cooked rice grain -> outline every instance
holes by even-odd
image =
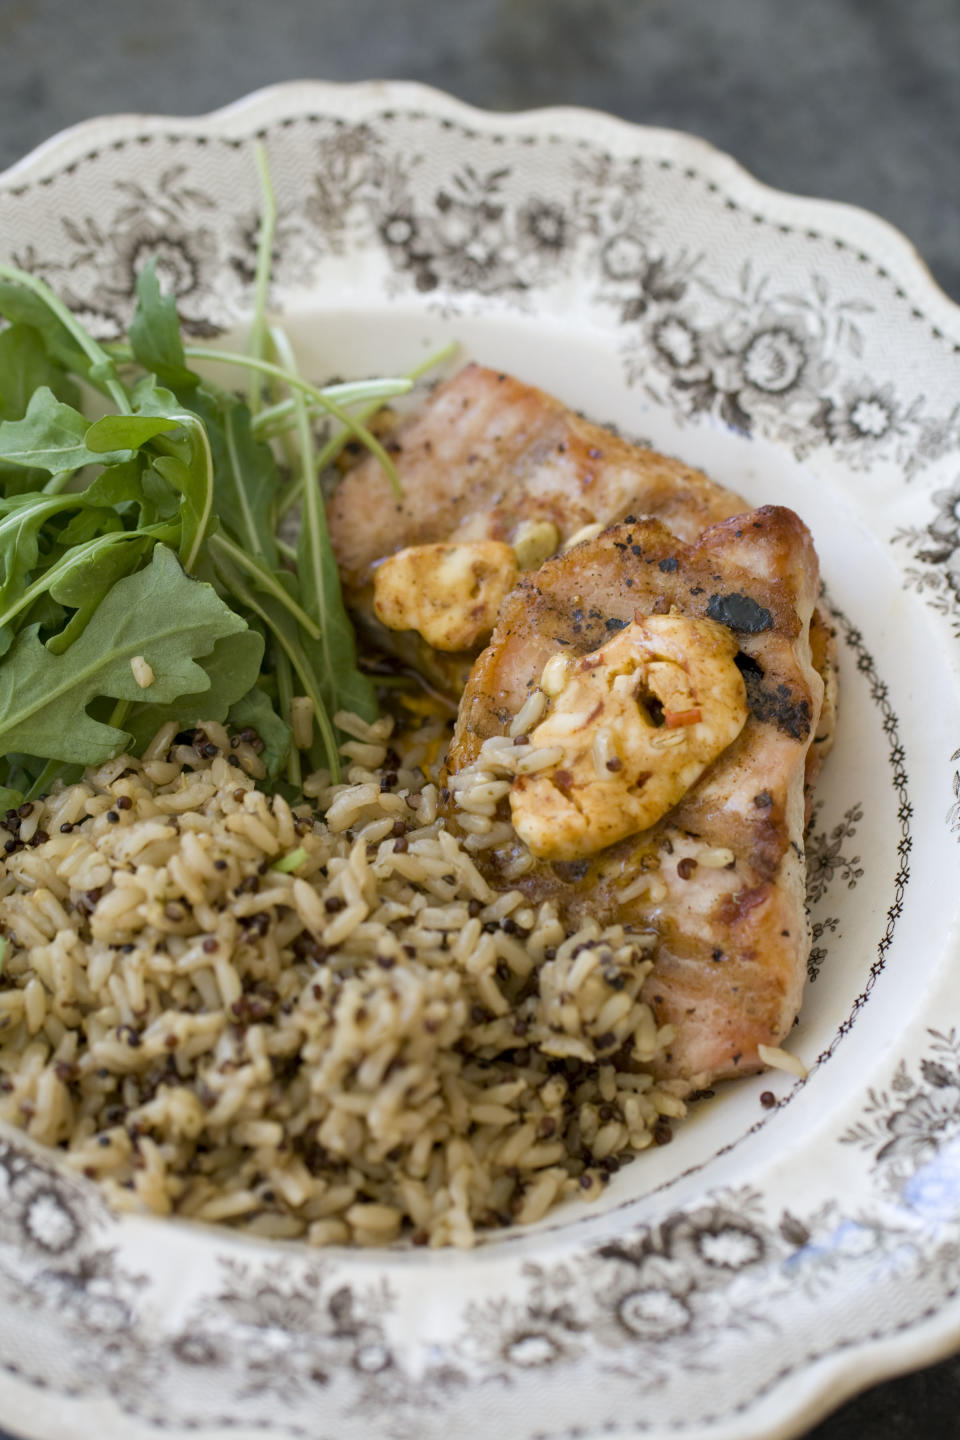
[[[125,755],[3,822],[10,849],[0,865],[0,926],[8,941],[0,998],[0,1117],[63,1152],[65,1163],[99,1182],[117,1208],[187,1216],[314,1244],[383,1245],[407,1234],[418,1244],[470,1246],[479,1230],[536,1221],[567,1194],[590,1198],[684,1106],[644,1069],[671,1039],[638,996],[651,964],[651,936],[591,923],[569,936],[548,904],[534,909],[519,892],[492,892],[469,853],[511,839],[515,868],[525,861],[510,828],[492,818],[507,775],[540,759],[526,744],[488,745],[473,773],[457,779],[466,835],[461,844],[438,817],[435,760],[446,738],[438,721],[391,741],[390,723],[340,715],[349,783],[332,787],[325,772],[309,777],[300,806],[256,790],[249,761],[219,726],[206,725],[187,743],[166,725],[139,760]]]

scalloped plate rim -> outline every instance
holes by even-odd
[[[556,106],[509,112],[491,111],[463,102],[434,87],[407,81],[358,81],[344,84],[330,81],[293,80],[265,86],[203,115],[181,116],[133,112],[93,117],[67,127],[34,148],[0,175],[0,193],[32,182],[93,145],[101,146],[134,129],[165,127],[169,133],[188,135],[201,129],[218,133],[251,133],[251,120],[275,121],[284,112],[303,113],[306,97],[316,95],[319,102],[344,94],[398,109],[416,103],[467,122],[513,129],[558,127],[564,134],[582,134],[586,124],[592,138],[615,137],[626,147],[633,136],[638,143],[698,158],[706,168],[760,203],[786,205],[834,233],[852,234],[889,254],[897,283],[922,297],[922,304],[941,315],[940,325],[960,340],[960,307],[938,285],[911,241],[894,225],[864,208],[838,201],[790,194],[758,179],[730,155],[703,138],[670,128],[638,124],[583,107]],[[902,1373],[949,1355],[960,1342],[960,1300],[956,1300],[904,1332],[861,1343],[849,1351],[828,1354],[812,1368],[823,1378],[811,1394],[774,1390],[788,1404],[774,1430],[763,1419],[759,1430],[750,1424],[752,1405],[738,1417],[728,1416],[715,1427],[698,1424],[687,1433],[713,1437],[728,1433],[746,1437],[785,1437],[811,1425],[859,1391],[895,1373]],[[629,1428],[621,1434],[643,1436],[658,1432]]]
[[[900,228],[868,208],[847,202],[790,192],[762,180],[731,154],[705,137],[675,128],[630,121],[589,106],[553,105],[500,112],[464,101],[437,87],[409,80],[362,80],[346,82],[303,79],[282,81],[260,87],[210,111],[189,115],[168,115],[153,111],[124,111],[85,118],[59,130],[0,173],[0,189],[18,186],[60,155],[83,147],[87,137],[111,137],[135,127],[164,127],[187,134],[201,126],[224,132],[261,110],[268,111],[311,93],[321,96],[342,95],[383,99],[386,104],[400,105],[418,101],[482,124],[501,123],[521,131],[525,123],[541,127],[554,123],[573,133],[586,122],[591,128],[628,139],[632,134],[697,154],[709,167],[724,169],[729,179],[761,196],[794,205],[842,227],[865,227],[879,242],[897,247],[900,261],[911,268],[910,280],[926,293],[926,303],[943,308],[960,335],[960,306],[939,285],[919,250]]]

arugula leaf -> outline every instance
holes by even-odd
[[[116,531],[94,537],[85,544],[71,547],[25,587],[4,586],[6,603],[0,611],[0,656],[6,652],[12,641],[11,622],[23,623],[27,610],[34,625],[50,626],[63,617],[62,608],[48,600],[49,591],[56,588],[59,580],[73,570],[91,563],[109,547],[132,543],[140,535],[148,535],[151,543],[172,538],[168,528],[161,526],[138,532]],[[49,647],[52,653],[57,653],[74,638],[78,628],[75,624],[66,639],[61,635],[50,640]],[[95,570],[91,579],[98,584]]]
[[[87,448],[99,455],[118,450],[137,450],[148,441],[158,435],[176,429],[179,421],[167,418],[138,415],[123,416],[106,416],[91,424],[84,437]]]
[[[144,499],[142,473],[143,463],[139,456],[131,460],[106,467],[82,492],[83,499],[88,505],[102,507],[116,507],[128,502],[135,502],[142,505]]]
[[[39,594],[29,607],[30,624],[38,624],[42,636],[45,640],[44,632],[49,634],[60,629],[67,619],[67,612],[49,596],[49,592]],[[2,649],[4,654],[13,638],[13,633],[5,626],[5,633],[9,633],[9,639]]]
[[[153,463],[145,467],[141,475],[141,481],[143,496],[142,519],[145,524],[154,523],[161,520],[172,520],[178,515],[180,499],[177,493],[157,470]]]
[[[208,436],[201,422],[194,417],[184,417],[184,427],[189,434],[186,443],[167,442],[174,453],[160,457],[155,461],[154,468],[180,495],[181,537],[179,551],[182,564],[188,572],[194,568],[211,525],[214,490],[212,456]]]
[[[184,432],[182,437],[155,432],[153,439],[160,454],[154,462],[154,469],[170,487],[179,494],[182,525],[180,557],[185,569],[194,571],[204,542],[214,523],[214,461],[209,434],[200,417],[182,405],[171,391],[157,385],[154,376],[136,386],[135,399],[139,416],[161,417],[173,422],[172,427]]]
[[[46,572],[47,589],[57,602],[70,608],[78,608],[89,601],[91,588],[99,589],[102,576],[113,568],[115,579],[129,572],[130,559],[117,559],[129,552],[141,559],[155,541],[151,535],[136,531],[130,532],[120,530],[93,537],[86,545],[74,547]]]
[[[24,416],[31,397],[37,389],[46,386],[60,399],[73,402],[76,396],[76,387],[68,380],[64,371],[49,355],[43,337],[34,326],[17,323],[0,332],[0,419],[16,420]]]
[[[20,421],[6,420],[0,423],[0,458],[14,464],[34,467],[52,474],[78,470],[89,464],[117,463],[131,458],[129,448],[112,452],[92,451],[85,442],[92,423],[73,407],[59,401],[48,386],[42,386],[32,394],[25,416]]]
[[[280,485],[279,469],[271,448],[255,439],[249,407],[238,400],[228,405],[220,404],[202,389],[196,392],[192,404],[204,423],[211,443],[215,482],[215,508],[224,526],[238,543],[253,556],[261,558],[273,569],[279,561],[275,539],[275,504]]]
[[[85,544],[99,534],[123,531],[123,522],[112,508],[84,505],[56,535],[56,544],[69,548]]]
[[[160,726],[171,719],[185,729],[205,720],[225,721],[238,701],[251,688],[259,673],[264,651],[263,636],[251,629],[245,629],[218,640],[209,655],[202,659],[201,664],[209,682],[207,686],[179,696],[168,704],[145,703],[135,706],[124,723],[136,749],[144,748]],[[152,688],[139,694],[146,700]]]
[[[158,377],[152,373],[139,379],[133,387],[132,395],[134,410],[137,415],[167,418],[184,409],[177,396],[171,388],[158,383]]]
[[[23,285],[0,277],[0,311],[13,326],[19,324],[31,327],[41,335],[48,355],[66,370],[84,378],[88,378],[91,362],[62,323],[41,298]]]
[[[38,562],[40,551],[40,532],[47,521],[70,506],[71,502],[58,497],[48,498],[41,495],[20,497],[6,500],[4,507],[7,512],[0,519],[0,608],[5,609],[13,598],[22,588],[25,578]]]
[[[115,583],[137,569],[154,543],[150,536],[124,534],[123,539],[113,535],[95,540],[76,554],[66,557],[56,571],[56,577],[47,592],[58,604],[75,611],[66,625],[45,644],[49,653],[61,654],[71,646],[83,631]]]
[[[6,787],[18,794],[22,803],[27,793],[35,788],[38,780],[45,775],[48,769],[54,762],[48,762],[36,757],[20,754],[12,754],[6,757],[8,764],[8,772],[6,776]],[[63,767],[69,771],[77,767]]]
[[[268,778],[274,781],[283,768],[290,750],[292,736],[290,727],[277,713],[271,700],[259,685],[254,687],[230,708],[228,719],[231,726],[241,729],[250,726],[257,732],[264,744],[264,749],[260,757],[267,769]]]
[[[12,497],[23,494],[40,491],[47,479],[45,472],[29,467],[23,467],[0,460],[0,492],[5,497]]]
[[[250,354],[245,356],[183,345],[173,296],[163,295],[154,264],[140,274],[129,344],[101,345],[40,277],[0,261],[0,313],[11,323],[0,334],[0,760],[0,795],[30,797],[131,744],[143,744],[166,718],[186,726],[206,718],[257,728],[269,774],[285,794],[299,789],[300,762],[287,721],[295,692],[311,700],[318,736],[310,756],[339,776],[340,765],[331,713],[339,706],[375,715],[372,685],[358,670],[355,642],[343,603],[316,477],[310,406],[332,416],[371,450],[395,481],[390,458],[364,425],[372,404],[409,388],[409,381],[369,381],[320,389],[299,376],[286,336],[268,333],[266,317],[275,212],[264,150],[256,148],[265,206],[258,253]],[[249,404],[190,369],[193,357],[237,365],[250,374]],[[277,535],[279,514],[305,484],[304,530],[297,553]],[[79,380],[107,396],[110,414],[92,421],[81,412]],[[145,691],[136,684],[129,660],[144,654],[156,678]],[[280,436],[293,477],[283,492],[277,458],[266,437]],[[251,417],[268,383],[277,399],[255,422]],[[121,378],[120,363],[144,367],[139,379]],[[266,356],[269,340],[286,368]],[[347,412],[363,405],[362,419]]]
[[[137,280],[137,305],[129,331],[130,344],[135,357],[147,372],[151,372],[174,390],[192,390],[199,382],[199,377],[187,367],[181,338],[175,298],[162,293],[156,271],[156,262],[152,259],[140,273]]]
[[[123,750],[129,739],[125,731],[93,719],[86,709],[98,695],[131,702],[144,698],[129,663],[134,656],[144,655],[154,672],[151,701],[168,704],[184,694],[199,694],[210,688],[210,678],[195,657],[208,655],[219,639],[247,628],[244,621],[225,604],[210,586],[187,578],[170,548],[157,544],[149,567],[116,583],[98,609],[96,626],[89,626],[63,656],[52,655],[40,642],[34,626],[22,632],[0,666],[0,751],[22,750],[37,756],[86,765],[98,764]]]

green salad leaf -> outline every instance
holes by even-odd
[[[68,372],[85,379],[89,377],[91,360],[63,324],[58,314],[41,296],[17,281],[5,275],[0,278],[0,311],[14,329],[22,326],[31,328],[41,337],[49,363],[58,367],[62,373]],[[51,384],[48,379],[39,383]]]
[[[9,463],[37,468],[51,474],[72,473],[88,465],[123,461],[129,458],[129,447],[114,453],[89,448],[86,441],[92,423],[73,407],[59,400],[45,384],[32,393],[25,416],[20,420],[6,420],[0,423],[0,457]]]
[[[49,353],[40,332],[31,325],[14,323],[0,333],[0,420],[17,419],[24,415],[34,392],[44,387],[49,388],[60,400],[76,403],[76,386],[68,380],[66,372]]]
[[[88,450],[99,456],[103,456],[114,450],[139,450],[148,440],[177,428],[178,419],[159,416],[131,415],[127,416],[106,416],[90,425],[84,437],[84,442]]]
[[[260,757],[266,767],[268,776],[272,781],[279,775],[289,755],[292,737],[290,727],[277,713],[275,703],[260,685],[256,685],[232,706],[227,717],[231,726],[239,731],[249,727],[256,731],[265,746]]]
[[[165,385],[176,391],[195,388],[199,383],[199,377],[187,368],[174,296],[162,294],[156,270],[156,262],[151,260],[140,273],[137,282],[137,307],[129,332],[131,348],[136,359],[148,374],[153,374]]]
[[[249,694],[259,694],[255,687],[264,655],[264,639],[256,630],[245,628],[218,639],[209,654],[203,657],[201,664],[209,683],[205,687],[178,696],[171,703],[164,705],[152,701],[135,706],[124,721],[124,727],[131,736],[135,750],[143,749],[161,725],[171,720],[188,729],[205,720],[226,721],[237,703]]]
[[[0,748],[83,765],[99,764],[121,751],[128,742],[128,732],[93,719],[86,708],[99,695],[135,703],[143,696],[130,661],[142,655],[154,672],[150,702],[168,705],[186,695],[194,699],[211,688],[211,678],[200,662],[222,637],[245,631],[245,622],[222,601],[212,586],[187,578],[170,548],[158,544],[147,568],[116,582],[98,607],[96,627],[89,626],[62,655],[54,655],[42,644],[34,627],[26,629],[0,664]]]
[[[339,778],[339,738],[332,718],[341,708],[374,718],[376,693],[362,671],[327,529],[320,476],[349,438],[363,442],[397,484],[392,461],[365,423],[385,401],[410,389],[412,378],[349,381],[319,388],[300,374],[293,349],[266,313],[276,211],[262,146],[255,153],[265,197],[247,353],[184,344],[173,295],[165,294],[153,263],[140,272],[128,342],[102,345],[38,276],[0,261],[0,266],[0,494],[0,796],[9,806],[128,748],[142,749],[161,725],[173,721],[185,730],[210,719],[258,732],[269,782],[296,791],[303,771],[291,724],[292,702],[307,697],[315,721],[307,761]],[[192,367],[210,360],[235,367],[244,389],[225,389]],[[295,548],[280,533],[294,504],[302,514]],[[314,442],[317,416],[329,427],[321,447]],[[147,687],[137,683],[144,673],[141,656],[154,676]]]
[[[248,553],[275,569],[279,563],[275,534],[276,524],[275,509],[280,483],[279,465],[269,445],[258,442],[253,433],[251,411],[243,401],[230,400],[226,406],[214,405],[202,393],[197,396],[198,409],[204,418],[214,458],[215,507],[224,525]]]

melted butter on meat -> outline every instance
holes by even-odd
[[[454,543],[434,543],[407,547],[388,557],[374,571],[374,608],[377,618],[391,630],[416,630],[432,647],[446,652],[467,650],[490,638],[502,600],[519,577],[515,549],[500,541],[485,540]]]
[[[748,713],[743,679],[734,661],[738,645],[730,630],[708,619],[665,615],[637,618],[608,643],[582,658],[566,660],[559,653],[546,663],[542,686],[555,696],[551,710],[530,736],[536,749],[556,752],[552,762],[534,773],[518,775],[511,788],[510,803],[515,829],[533,854],[543,859],[567,861],[582,858],[653,825],[684,796],[743,729]]]

